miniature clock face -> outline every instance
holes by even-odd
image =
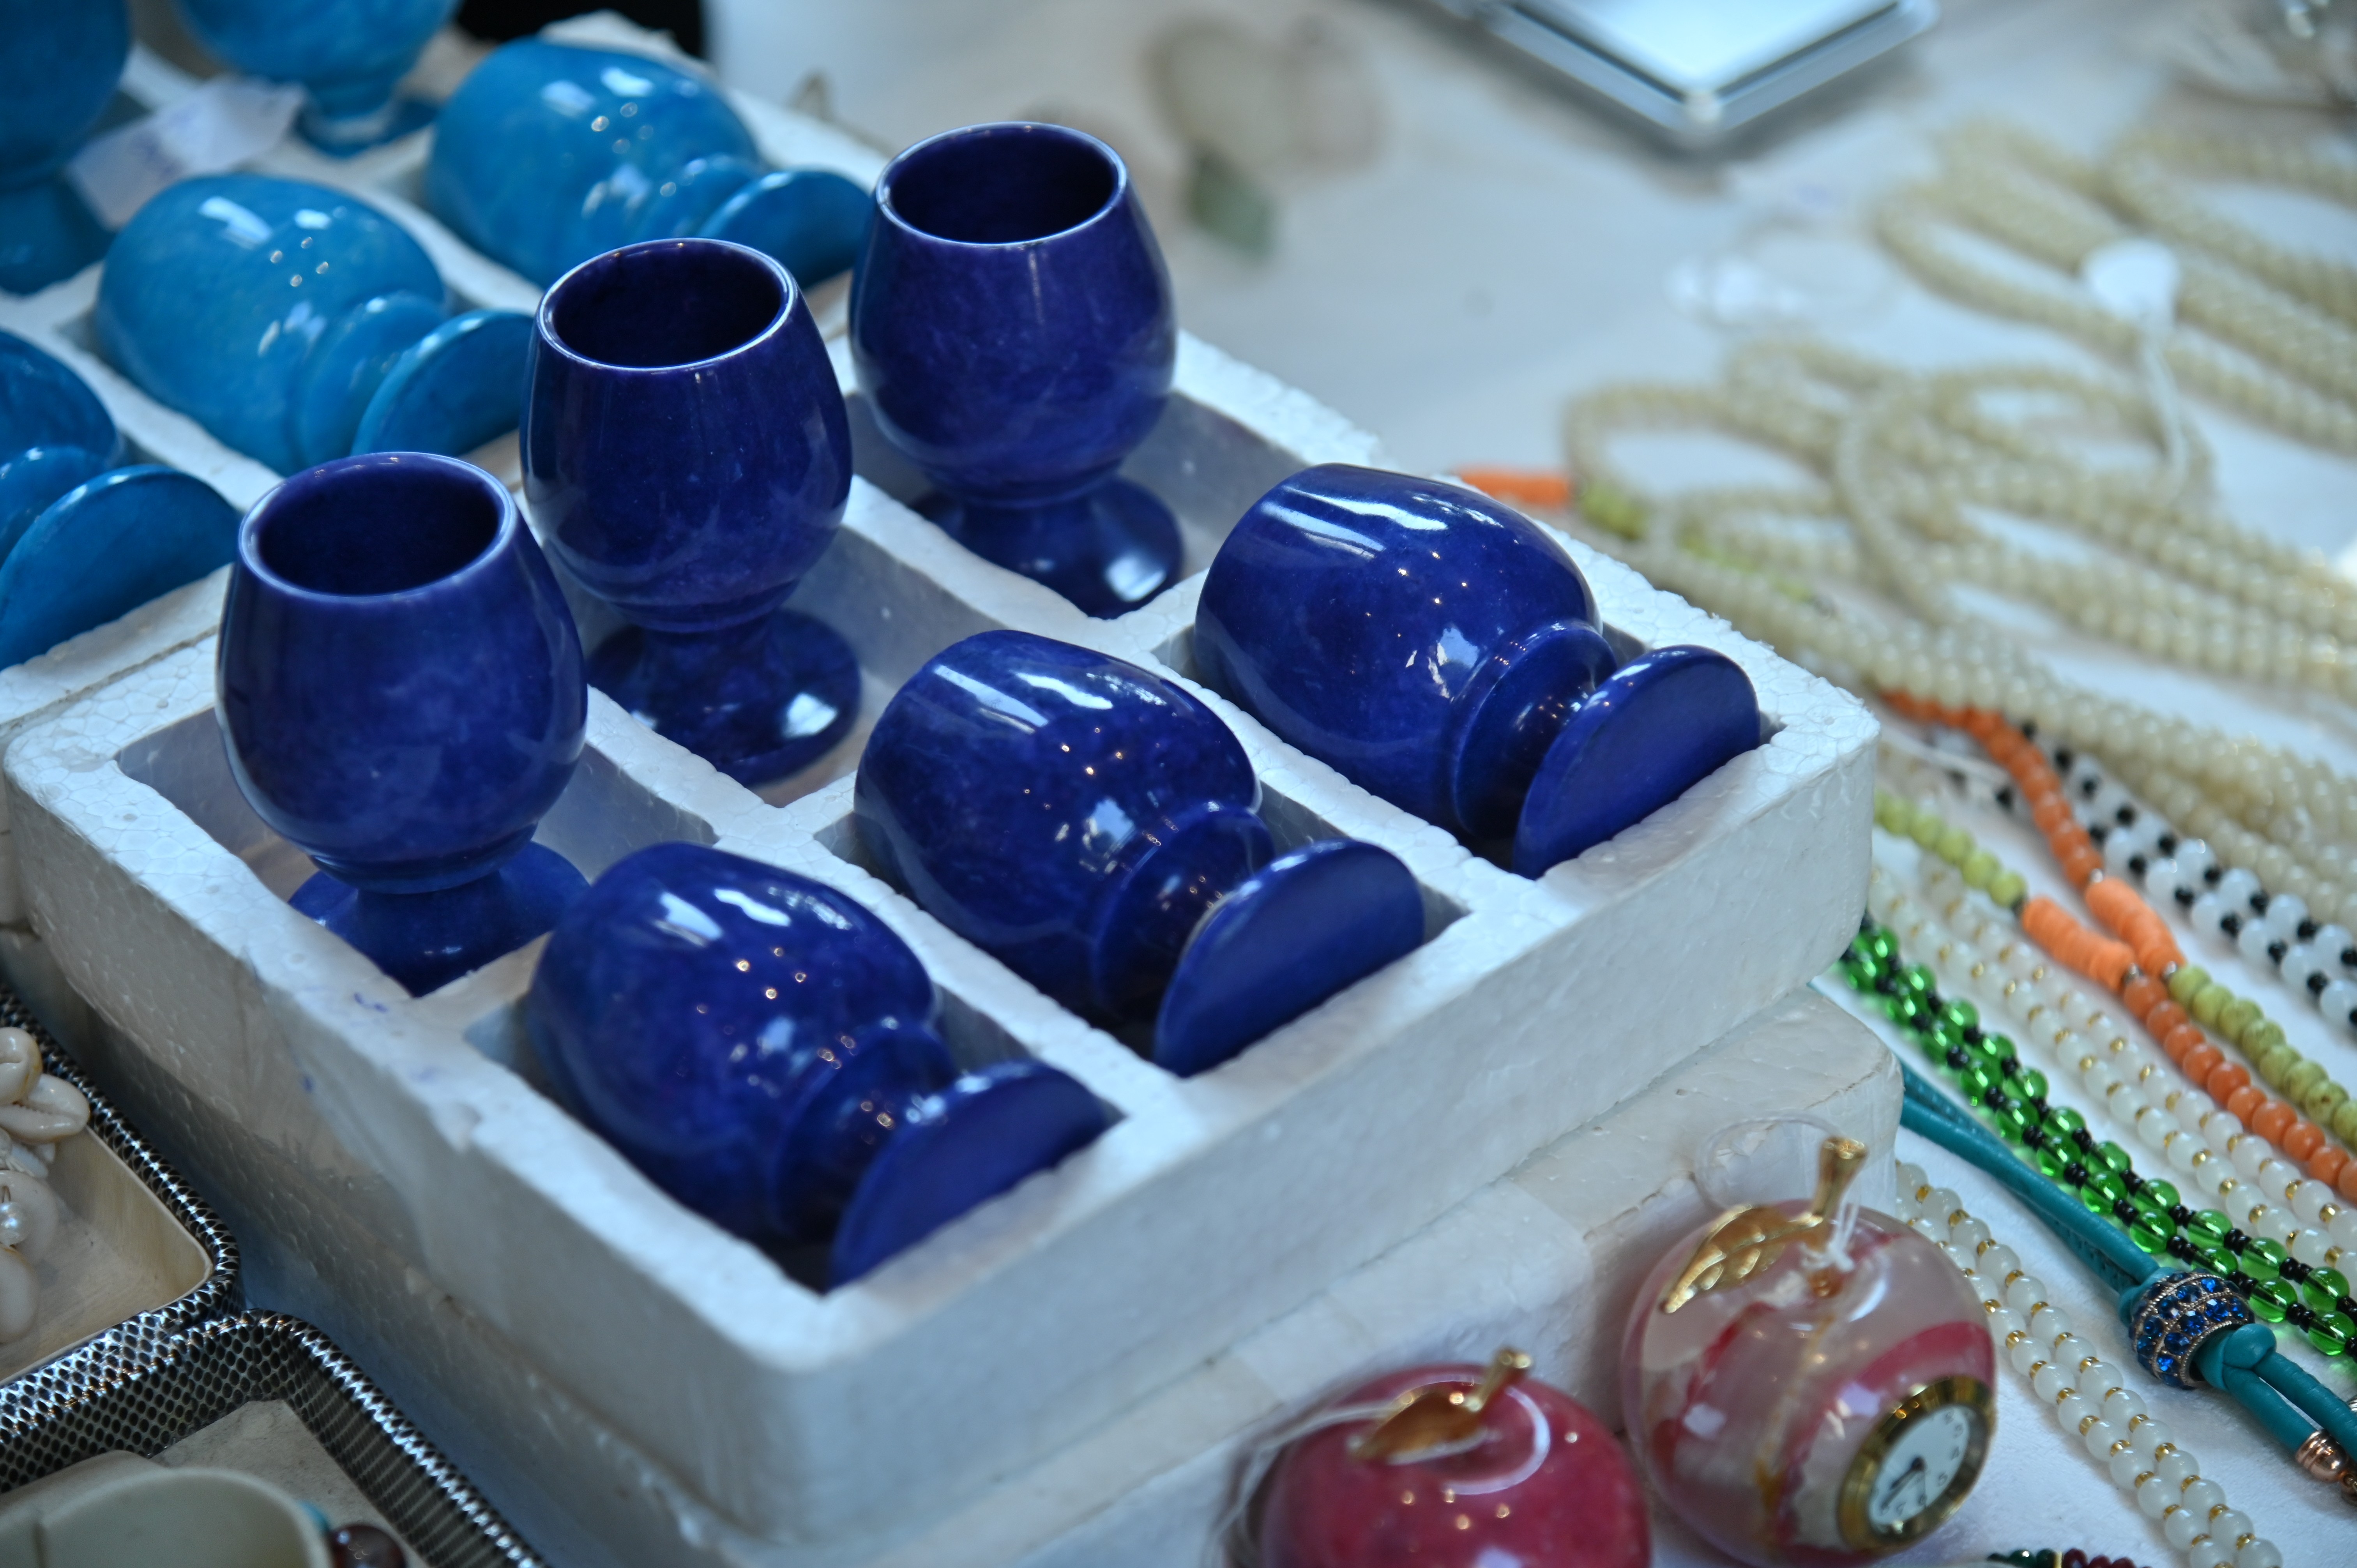
[[[1901,1402],[1883,1418],[1854,1460],[1840,1494],[1839,1526],[1846,1543],[1855,1548],[1887,1548],[1914,1541],[1945,1521],[1968,1495],[1983,1466],[1993,1424],[1994,1402],[1989,1387],[1974,1378],[1958,1375],[1931,1384]]]

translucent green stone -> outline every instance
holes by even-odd
[[[1964,1042],[1961,1030],[1946,1020],[1943,1013],[1927,1019],[1921,1030],[1926,1050],[1943,1059],[1951,1050],[1963,1047]]]
[[[1876,960],[1885,964],[1891,962],[1897,957],[1898,946],[1895,937],[1888,929],[1878,926],[1863,934],[1861,939],[1867,945],[1867,950]]]
[[[1898,980],[1902,988],[1919,996],[1927,995],[1935,989],[1935,977],[1932,969],[1921,964],[1913,964],[1898,971]]]
[[[2247,1241],[2237,1256],[2238,1272],[2255,1281],[2273,1282],[2279,1278],[2282,1249],[2264,1240],[2254,1239]]]
[[[2232,1253],[2215,1241],[2190,1239],[2191,1251],[2204,1271],[2223,1278],[2232,1276],[2237,1272],[2237,1261]]]
[[[1927,1010],[1921,997],[1910,992],[1901,989],[1886,994],[1883,1004],[1886,1012],[1892,1020],[1903,1026],[1910,1026]]]
[[[1942,1010],[1942,1020],[1961,1033],[1964,1029],[1975,1027],[1980,1020],[1977,1009],[1969,1002],[1962,1000],[1950,1000]]]
[[[2179,1190],[2165,1180],[2148,1180],[2138,1196],[2140,1200],[2147,1200],[2159,1211],[2166,1213],[2179,1207],[2181,1201]],[[2124,1171],[2127,1168],[2128,1155],[2115,1144],[2105,1144],[2103,1147],[2104,1160],[2115,1170]]]
[[[1990,1090],[1996,1086],[1996,1078],[1986,1067],[1975,1065],[1964,1069],[1958,1077],[1959,1085],[1969,1100],[1975,1105],[1984,1102]]]
[[[2350,1287],[2347,1279],[2340,1271],[2330,1268],[2317,1268],[2301,1283],[2301,1293],[2308,1305],[2319,1312],[2338,1311],[2341,1299],[2348,1294]]]
[[[2151,1254],[2164,1253],[2176,1233],[2176,1226],[2165,1217],[2141,1215],[2129,1229],[2130,1239],[2143,1251]]]
[[[2222,1211],[2204,1209],[2194,1212],[2189,1230],[2196,1236],[2214,1243],[2221,1242],[2233,1229],[2232,1222]]]
[[[2127,1196],[2126,1187],[2117,1175],[2108,1170],[2092,1171],[2081,1188],[2083,1200],[2095,1212],[2107,1214]]]
[[[2009,1143],[2018,1144],[2023,1142],[2035,1119],[2019,1102],[2011,1102],[1994,1113],[1997,1132]]]
[[[2084,1118],[2077,1111],[2066,1106],[2050,1107],[2044,1125],[2047,1131],[2055,1136],[2068,1140],[2075,1139],[2075,1135],[2085,1129]]]
[[[2255,1316],[2268,1324],[2279,1324],[2284,1322],[2287,1310],[2298,1302],[2297,1291],[2286,1282],[2272,1277],[2257,1284],[2248,1297],[2248,1304]]]
[[[2033,1151],[2034,1163],[2044,1176],[2050,1180],[2059,1180],[2069,1161],[2067,1155],[2049,1144]]]
[[[2347,1355],[2353,1341],[2357,1341],[2357,1320],[2343,1313],[2336,1311],[2320,1311],[2305,1331],[2309,1342],[2319,1352],[2328,1356]]]

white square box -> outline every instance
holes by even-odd
[[[1426,890],[1426,945],[1208,1076],[1173,1080],[964,944],[869,875],[848,822],[849,775],[865,733],[760,800],[594,699],[586,763],[542,835],[592,875],[630,848],[667,837],[710,842],[844,886],[909,938],[943,988],[947,1037],[967,1060],[1029,1053],[1080,1076],[1121,1118],[1100,1144],[846,1289],[821,1295],[671,1202],[533,1089],[515,1020],[532,950],[416,1000],[283,903],[308,865],[255,820],[230,782],[211,716],[211,644],[152,645],[114,685],[27,713],[7,758],[9,822],[33,928],[74,989],[99,1012],[117,1069],[202,1134],[242,1207],[274,1217],[322,1274],[357,1283],[397,1258],[421,1294],[447,1293],[479,1334],[510,1345],[532,1370],[509,1391],[557,1448],[584,1423],[683,1519],[708,1510],[750,1539],[850,1546],[916,1527],[911,1509],[944,1513],[1379,1254],[1567,1128],[1594,1119],[1813,973],[1847,940],[1865,882],[1873,725],[1857,704],[1615,564],[1573,546],[1608,618],[1628,640],[1706,642],[1736,657],[1758,687],[1773,737],[1630,832],[1534,883],[1473,857],[1448,834],[1359,790],[1210,695],[1255,761],[1280,842],[1348,832],[1399,853]],[[1128,467],[1179,512],[1192,576],[1139,613],[1094,623],[1045,589],[968,554],[891,498],[913,492],[853,398],[862,473],[842,532],[796,600],[845,632],[866,672],[866,722],[923,659],[969,632],[1014,625],[1190,673],[1188,632],[1203,567],[1241,510],[1279,477],[1315,461],[1380,461],[1374,441],[1284,385],[1183,337],[1172,408]],[[423,157],[418,143],[348,166],[278,170],[349,185],[420,234],[464,303],[530,306],[531,287],[471,253],[399,194]],[[129,433],[190,434],[89,353],[90,273],[32,301],[39,341],[84,371]],[[214,446],[170,459],[259,493],[273,476]],[[589,639],[612,623],[576,596]]]
[[[1567,1127],[1593,1118],[1813,973],[1847,940],[1863,886],[1872,725],[1853,702],[1620,570],[1585,559],[1612,624],[1642,641],[1713,640],[1747,665],[1777,734],[1633,831],[1534,882],[1502,872],[1230,714],[1263,777],[1268,818],[1285,843],[1341,832],[1392,847],[1419,875],[1430,917],[1426,944],[1209,1075],[1173,1079],[947,932],[859,866],[845,775],[777,810],[594,699],[587,758],[542,836],[592,875],[632,846],[669,837],[715,843],[843,886],[902,930],[943,988],[951,1044],[971,1060],[1023,1051],[1073,1072],[1122,1118],[1098,1144],[851,1286],[821,1295],[669,1201],[518,1077],[516,1008],[534,956],[528,949],[419,1000],[283,903],[308,867],[254,818],[231,783],[212,715],[210,641],[163,657],[22,735],[6,756],[11,819],[37,929],[77,992],[159,1069],[285,1164],[283,1188],[247,1202],[337,1208],[521,1347],[541,1370],[726,1516],[759,1536],[856,1539],[904,1518],[911,1477],[943,1508],[1085,1429],[1395,1242]],[[968,574],[1001,579],[862,481],[834,564],[828,609],[884,685],[954,636],[1006,621],[962,593]]]

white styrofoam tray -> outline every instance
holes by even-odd
[[[1872,725],[1857,705],[1615,565],[1575,548],[1610,620],[1638,641],[1706,641],[1745,664],[1776,735],[1642,826],[1535,883],[1514,877],[1288,748],[1214,696],[1259,767],[1281,841],[1346,832],[1393,848],[1420,877],[1430,918],[1426,946],[1204,1079],[1174,1081],[974,951],[866,873],[848,823],[848,777],[860,736],[763,802],[595,700],[586,766],[542,834],[591,874],[635,845],[673,836],[717,843],[845,886],[909,937],[943,987],[952,1045],[970,1059],[1028,1052],[1088,1081],[1122,1119],[1097,1146],[853,1287],[821,1296],[669,1202],[518,1077],[516,1012],[532,951],[414,1000],[282,902],[308,866],[253,818],[230,782],[210,714],[210,644],[184,644],[28,732],[8,755],[12,823],[34,925],[76,990],[151,1064],[267,1152],[273,1204],[367,1228],[718,1510],[760,1535],[827,1539],[907,1529],[909,1477],[942,1509],[1298,1302],[1803,981],[1846,940],[1863,885]],[[1227,525],[1269,482],[1311,461],[1374,459],[1374,443],[1298,394],[1188,338],[1170,413],[1129,466],[1181,513],[1193,578],[1132,617],[1092,623],[1045,589],[972,557],[889,498],[909,484],[869,440],[844,532],[797,599],[852,639],[868,678],[867,716],[924,658],[968,632],[1011,624],[1188,671],[1187,630],[1202,567]],[[172,421],[88,354],[89,274],[32,302],[135,438]],[[529,304],[498,293],[446,232],[429,245],[467,303]],[[412,145],[337,177],[396,181],[422,155]],[[428,239],[439,226],[377,189],[371,197]]]

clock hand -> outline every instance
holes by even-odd
[[[1895,1498],[1897,1493],[1905,1483],[1919,1477],[1926,1468],[1925,1457],[1919,1454],[1910,1461],[1910,1465],[1892,1480],[1884,1494],[1883,1506],[1887,1510]]]

